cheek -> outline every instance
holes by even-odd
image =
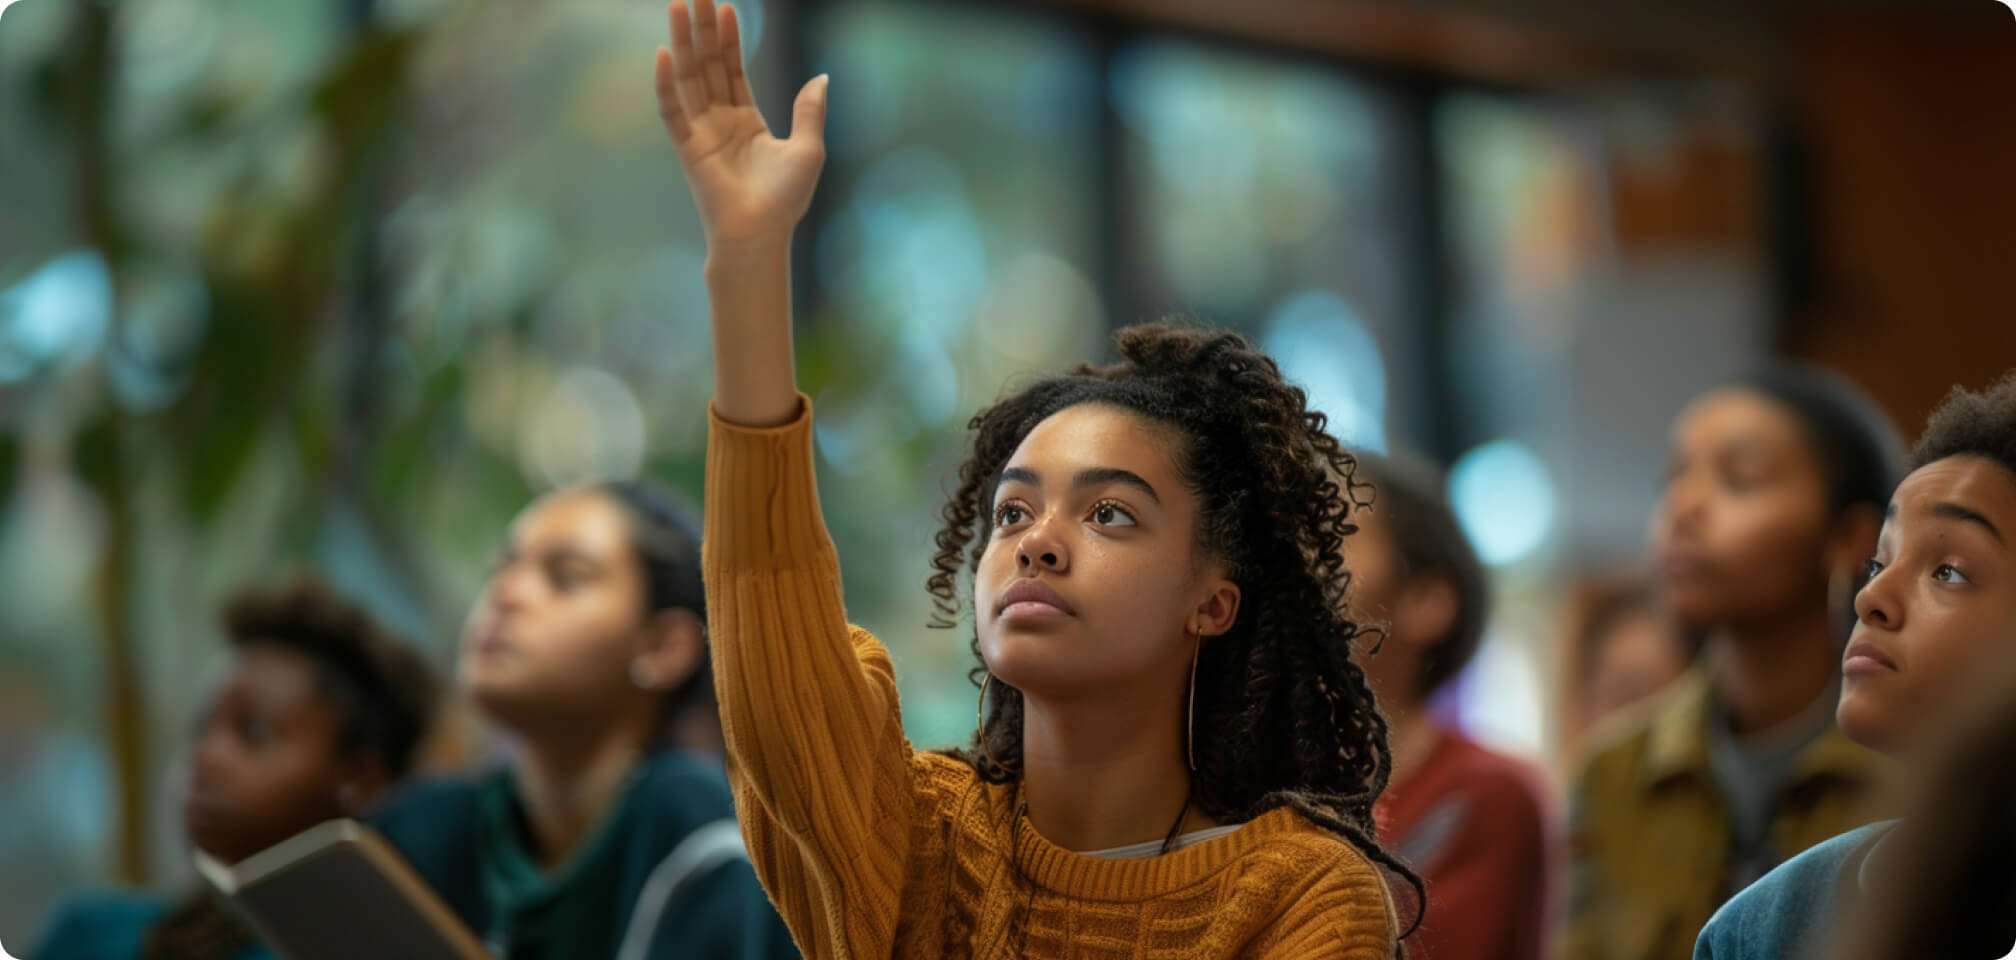
[[[984,548],[979,562],[972,573],[975,590],[975,604],[983,607],[1016,575],[1017,567],[1015,552],[1011,544],[990,537]]]
[[[326,747],[305,742],[283,746],[270,758],[248,772],[244,802],[247,812],[257,819],[276,820],[315,815],[320,808],[334,805],[336,801],[338,767]]]
[[[1143,544],[1125,546],[1094,544],[1081,548],[1079,593],[1086,599],[1080,613],[1105,631],[1157,641],[1180,632],[1185,626],[1184,591],[1187,585],[1186,561],[1180,554]]]
[[[538,621],[529,625],[523,637],[523,643],[540,669],[567,672],[605,672],[612,663],[628,666],[631,634],[639,627],[639,613],[629,604],[616,602],[612,597],[588,594],[554,603]]]
[[[1938,603],[1937,598],[1921,598],[1908,623],[1908,635],[1903,640],[1906,674],[1914,701],[1928,705],[1958,689],[1964,689],[1969,675],[2007,650],[2005,637],[1993,630],[1993,618],[1983,603],[1965,604],[1961,602]]]
[[[1818,570],[1822,523],[1799,504],[1761,498],[1728,508],[1713,529],[1716,544],[1730,567],[1767,580],[1802,578]]]

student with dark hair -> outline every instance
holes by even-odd
[[[1270,359],[1233,334],[1152,325],[1121,330],[1118,362],[1039,380],[980,411],[943,516],[929,589],[949,625],[971,604],[980,714],[970,750],[920,753],[904,738],[889,652],[845,618],[839,561],[822,519],[814,478],[810,403],[795,387],[787,251],[822,168],[825,78],[800,92],[790,138],[772,138],[750,95],[732,7],[680,0],[671,5],[672,49],[657,52],[658,102],[708,235],[715,378],[707,469],[707,586],[716,639],[716,677],[738,810],[757,870],[804,950],[819,957],[1225,957],[1384,960],[1401,932],[1381,866],[1409,877],[1374,839],[1372,812],[1390,770],[1385,727],[1349,647],[1358,630],[1343,608],[1352,461]]]
[[[232,864],[323,821],[362,814],[406,774],[434,715],[434,677],[410,646],[381,630],[364,611],[339,599],[317,582],[304,579],[282,590],[242,593],[230,602],[222,619],[232,658],[230,670],[203,706],[190,759],[190,781],[182,812],[192,846],[221,861]],[[217,898],[201,890],[172,903],[145,897],[98,897],[75,902],[60,913],[31,957],[37,960],[219,960],[269,955]]]
[[[781,922],[764,897],[742,846],[726,782],[713,757],[671,743],[685,715],[713,708],[697,528],[668,493],[626,481],[566,490],[535,501],[516,520],[466,625],[459,669],[459,686],[512,743],[512,762],[486,778],[417,784],[374,821],[500,960],[644,960],[648,958],[758,958],[796,956]]]
[[[1890,500],[1874,555],[1867,563],[1870,578],[1856,598],[1857,621],[1846,652],[1838,711],[1839,726],[1855,741],[1911,764],[1924,752],[1924,741],[1950,703],[1967,687],[1969,675],[2016,652],[2016,374],[1980,394],[1957,389],[1933,415],[1912,459],[1915,466]],[[1791,960],[1872,893],[1865,864],[1889,863],[1891,848],[1940,824],[1871,825],[1830,839],[1780,867],[1728,903],[1702,931],[1694,956],[1719,960]],[[1977,810],[1977,796],[1949,796],[1932,810]],[[1921,947],[1907,954],[1955,959],[1971,956]]]
[[[1381,842],[1423,875],[1429,913],[1414,941],[1423,956],[1445,960],[1536,960],[1541,956],[1552,878],[1553,834],[1538,770],[1475,743],[1439,722],[1428,710],[1429,699],[1458,675],[1471,660],[1482,638],[1490,606],[1489,583],[1470,543],[1444,499],[1442,477],[1424,463],[1359,453],[1359,478],[1372,486],[1372,504],[1354,517],[1360,529],[1348,539],[1345,553],[1352,573],[1350,606],[1358,621],[1383,625],[1361,640],[1361,662],[1387,721],[1393,761],[1391,784],[1374,809]]]
[[[1684,628],[1706,638],[1699,665],[1655,699],[1623,714],[1594,735],[1571,799],[1569,923],[1560,943],[1563,960],[1680,960],[1690,955],[1695,934],[1722,901],[1784,859],[1862,821],[1867,791],[1880,775],[1880,757],[1846,739],[1833,723],[1839,656],[1857,577],[1873,543],[1902,454],[1893,429],[1867,398],[1845,381],[1812,369],[1777,369],[1705,393],[1684,410],[1673,428],[1666,486],[1651,527],[1665,601]]]

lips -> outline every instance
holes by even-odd
[[[191,833],[208,835],[227,828],[234,818],[229,807],[216,799],[199,794],[192,793],[184,802],[182,811],[185,826]]]
[[[997,599],[994,610],[996,615],[1026,615],[1075,616],[1075,610],[1055,590],[1038,580],[1022,579],[1009,586]]]
[[[478,656],[489,656],[511,652],[515,646],[505,633],[501,624],[496,624],[480,630],[474,634],[469,645],[469,653]]]
[[[1851,645],[1846,653],[1843,666],[1844,674],[1897,672],[1897,666],[1894,660],[1884,651],[1871,642],[1859,641]]]
[[[1662,572],[1669,576],[1694,576],[1704,572],[1709,566],[1707,556],[1700,550],[1688,547],[1673,547],[1661,552],[1659,559],[1659,566]]]

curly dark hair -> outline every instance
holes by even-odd
[[[1284,380],[1275,362],[1237,334],[1161,323],[1122,328],[1114,337],[1123,360],[1108,366],[1082,365],[1062,376],[1039,380],[973,416],[971,452],[958,471],[958,485],[943,508],[928,588],[935,599],[934,627],[954,626],[987,541],[980,519],[989,516],[999,475],[1022,439],[1043,420],[1066,407],[1090,403],[1124,409],[1171,430],[1186,440],[1177,467],[1199,503],[1198,542],[1242,589],[1240,613],[1230,630],[1202,645],[1196,672],[1193,799],[1202,811],[1224,822],[1242,822],[1284,805],[1341,836],[1414,888],[1418,898],[1419,878],[1376,842],[1372,810],[1392,771],[1386,722],[1350,649],[1361,628],[1342,611],[1350,577],[1342,554],[1343,538],[1357,530],[1350,513],[1364,502],[1370,486],[1355,478],[1356,460],[1327,432],[1325,415],[1309,409],[1304,392]],[[1010,783],[1020,775],[1023,699],[1019,690],[996,681],[984,723],[968,749],[949,750],[989,782]],[[977,686],[987,672],[983,661],[971,674]],[[977,630],[970,645],[979,659]]]
[[[279,589],[241,592],[228,602],[222,617],[228,644],[234,649],[263,645],[295,652],[315,664],[319,691],[337,707],[341,720],[338,748],[347,752],[373,754],[383,766],[389,780],[404,778],[434,718],[438,687],[434,673],[412,646],[385,629],[360,607],[345,601],[319,580],[304,576]]]
[[[1978,392],[1969,392],[1956,385],[1932,415],[1912,455],[1912,469],[1952,456],[1971,455],[1988,458],[2016,475],[2016,371],[2011,371],[1994,384]]]
[[[1419,695],[1430,695],[1455,678],[1477,653],[1490,609],[1489,585],[1482,564],[1443,494],[1444,478],[1432,465],[1407,457],[1357,453],[1360,469],[1375,488],[1376,508],[1385,518],[1406,578],[1437,577],[1447,580],[1457,596],[1457,611],[1448,630],[1424,656],[1416,690]]]

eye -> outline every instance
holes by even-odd
[[[569,571],[562,567],[553,567],[548,570],[549,580],[556,591],[564,593],[571,591],[576,584],[577,578]]]
[[[269,723],[263,718],[255,716],[247,716],[241,720],[239,733],[244,742],[254,750],[263,749],[271,743],[274,731]]]
[[[1007,501],[997,506],[994,513],[994,524],[998,528],[1016,525],[1027,521],[1030,516],[1028,511],[1017,501]]]
[[[1954,584],[1962,584],[1971,582],[1964,574],[1951,564],[1940,564],[1933,572],[1933,579],[1938,582]]]
[[[1864,572],[1864,576],[1865,580],[1872,580],[1884,570],[1884,565],[1873,558],[1865,561]]]
[[[1125,508],[1112,501],[1101,501],[1093,507],[1089,518],[1095,523],[1104,526],[1136,526],[1136,520]]]

